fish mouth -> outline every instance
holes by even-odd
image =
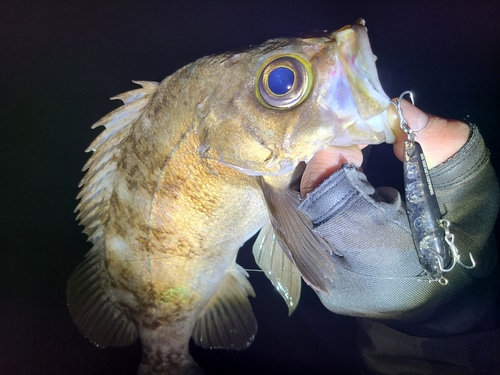
[[[368,75],[372,84],[376,91],[383,95],[387,97],[386,93],[383,89],[378,76],[378,73],[375,62],[376,62],[376,56],[373,54],[369,40],[366,26],[365,25],[366,23],[364,19],[358,19],[351,27],[356,33],[361,54],[363,58]]]
[[[355,23],[334,32],[329,36],[337,63],[331,69],[327,85],[320,100],[324,100],[325,109],[330,110],[332,121],[341,129],[336,135],[332,145],[344,146],[354,144],[364,144],[393,143],[396,139],[387,119],[387,109],[392,102],[384,91],[380,82],[375,62],[376,58],[372,51],[364,19],[359,19]]]

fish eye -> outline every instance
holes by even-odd
[[[295,79],[295,75],[293,71],[286,67],[277,67],[269,73],[268,77],[268,87],[271,92],[276,95],[284,95],[292,89]]]
[[[265,61],[257,72],[255,92],[258,100],[267,107],[275,109],[289,109],[295,107],[304,101],[310,93],[313,81],[312,69],[306,61],[298,56],[282,55]]]

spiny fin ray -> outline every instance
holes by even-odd
[[[108,218],[109,202],[113,189],[117,165],[122,149],[121,145],[129,136],[135,123],[142,115],[158,84],[154,82],[136,81],[142,88],[124,93],[114,97],[123,101],[124,105],[118,108],[95,123],[92,128],[103,125],[107,128],[94,140],[87,151],[93,151],[93,154],[85,165],[84,170],[88,170],[80,184],[82,187],[78,197],[80,201],[75,211],[79,212],[77,217],[94,246],[86,256],[86,258],[73,273],[68,282],[67,293],[69,310],[76,324],[84,335],[99,346],[124,346],[132,344],[137,338],[137,331],[135,326],[117,303],[115,292],[112,286],[104,262],[105,245],[104,226]]]
[[[113,98],[122,100],[125,104],[105,116],[93,125],[93,128],[103,125],[107,128],[92,142],[87,151],[93,151],[93,154],[83,168],[88,171],[80,183],[82,188],[78,196],[80,200],[75,212],[80,211],[78,217],[91,241],[95,244],[102,232],[102,226],[108,217],[109,201],[112,191],[112,185],[114,181],[117,164],[121,153],[121,143],[125,141],[132,131],[133,125],[142,115],[151,97],[159,84],[155,82],[134,81],[143,87],[119,95]],[[94,202],[100,202],[99,207],[95,206]]]

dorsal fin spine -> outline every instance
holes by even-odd
[[[137,120],[141,117],[158,84],[154,82],[137,81],[143,87],[114,97],[122,100],[125,104],[99,120],[92,128],[103,125],[107,128],[94,140],[87,151],[94,151],[84,168],[87,172],[80,184],[81,190],[78,195],[79,203],[76,208],[77,218],[84,227],[84,231],[94,245],[85,258],[73,273],[68,283],[67,294],[70,312],[79,329],[93,342],[102,346],[130,345],[138,337],[135,325],[117,302],[105,263],[105,250],[104,225],[108,219],[109,201],[112,194],[118,162],[122,149],[121,145],[131,133]]]
[[[107,128],[91,143],[87,151],[95,150],[85,165],[83,170],[89,170],[80,182],[81,190],[77,198],[81,200],[74,211],[79,212],[77,217],[85,227],[84,231],[94,243],[100,237],[95,235],[102,232],[102,225],[106,220],[107,216],[108,202],[112,192],[112,185],[116,168],[116,161],[119,157],[120,149],[118,145],[124,141],[132,131],[133,125],[142,114],[158,85],[156,82],[134,81],[142,86],[142,88],[126,92],[113,98],[123,100],[124,105],[116,109],[96,122],[92,127],[95,128],[102,125]]]

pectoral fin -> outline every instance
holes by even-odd
[[[300,298],[301,288],[301,277],[299,272],[292,262],[285,253],[281,247],[273,229],[271,222],[268,222],[261,230],[253,246],[253,253],[256,262],[286,302],[290,316],[297,306]]]
[[[242,267],[235,263],[233,267],[229,269],[218,290],[201,313],[197,321],[192,334],[195,343],[203,347],[208,348],[245,349],[251,344],[255,337],[257,330],[257,323],[252,310],[248,295],[254,297],[255,295],[253,288],[247,279],[248,274]]]
[[[334,267],[329,255],[332,251],[330,246],[319,234],[315,232],[311,223],[305,215],[296,209],[299,202],[299,193],[287,187],[278,190],[266,182],[266,178],[262,177],[258,179],[264,194],[273,227],[280,245],[286,253],[290,255],[292,261],[296,266],[304,279],[311,287],[320,291],[330,294],[331,289],[330,282],[330,276]]]

